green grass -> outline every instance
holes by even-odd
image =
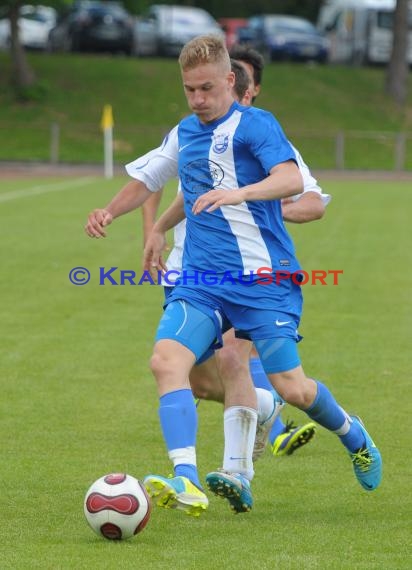
[[[102,135],[99,128],[103,106],[110,103],[113,107],[115,123],[115,161],[122,165],[158,145],[166,132],[178,122],[187,112],[178,66],[174,60],[145,59],[77,54],[29,54],[29,60],[36,72],[45,98],[23,104],[15,103],[8,82],[10,63],[7,53],[0,54],[0,160],[50,160],[50,124],[56,122],[61,126],[60,160],[64,162],[101,162],[103,154]],[[406,168],[412,170],[412,82],[410,78],[408,105],[401,111],[383,93],[385,70],[381,68],[356,68],[340,66],[310,66],[302,64],[270,64],[265,69],[263,87],[258,104],[274,113],[312,168],[335,168],[335,140],[337,132],[347,132],[345,168],[392,169],[394,165],[395,134],[400,131],[407,131]],[[358,131],[374,132],[373,139],[358,139]]]
[[[385,463],[382,487],[369,495],[355,482],[348,457],[336,437],[321,429],[312,443],[291,457],[274,459],[268,454],[257,464],[254,485],[255,507],[250,514],[233,516],[225,502],[211,496],[209,510],[198,520],[156,508],[144,533],[125,543],[112,543],[99,538],[87,527],[82,510],[83,496],[91,483],[105,473],[123,470],[142,479],[148,472],[171,472],[158,425],[156,389],[148,367],[155,329],[161,312],[162,291],[153,286],[98,286],[97,273],[100,266],[140,270],[141,232],[139,212],[115,221],[106,240],[89,240],[82,231],[89,209],[105,204],[124,181],[91,179],[62,181],[73,187],[42,194],[37,192],[61,184],[62,180],[6,180],[1,189],[3,265],[0,280],[2,339],[0,426],[2,458],[0,526],[1,530],[1,569],[37,568],[50,570],[127,568],[226,569],[410,569],[410,463],[409,452],[410,333],[412,326],[410,291],[412,272],[408,249],[411,196],[407,183],[363,182],[327,182],[325,189],[334,195],[324,221],[291,228],[300,257],[306,269],[344,269],[338,286],[304,286],[305,309],[300,333],[305,336],[300,350],[307,374],[324,379],[346,409],[360,413],[381,449]],[[200,423],[198,455],[201,478],[222,463],[222,406],[202,401],[199,408]],[[73,266],[87,266],[93,275],[89,284],[78,288],[70,283],[67,275]],[[305,415],[289,408],[284,416],[302,420]],[[33,187],[33,196],[15,197]],[[13,191],[14,199],[4,200]]]

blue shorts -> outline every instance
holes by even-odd
[[[291,280],[283,280],[278,284],[274,282],[267,285],[256,283],[246,286],[232,284],[225,286],[207,287],[203,285],[192,286],[180,285],[173,287],[171,292],[167,293],[166,305],[182,299],[209,318],[215,327],[215,338],[217,342],[212,343],[212,348],[218,348],[221,344],[222,326],[224,322],[233,324],[237,337],[251,339],[255,344],[262,359],[262,364],[267,372],[274,372],[292,369],[300,364],[296,343],[300,338],[297,332],[302,308],[302,296],[300,287]],[[197,357],[203,346],[204,352],[200,355],[202,358],[211,345],[205,348],[203,342],[199,343],[200,329],[193,338],[188,340],[186,346],[192,350]],[[161,338],[172,338],[179,341],[172,327],[179,328],[179,321],[174,325],[171,321],[162,334],[170,334]],[[272,350],[265,342],[261,350],[259,341],[268,341],[272,345],[277,339],[288,339],[293,342],[281,343],[284,348],[278,347]],[[282,362],[280,370],[276,370],[275,355],[277,363]],[[294,352],[290,347],[295,346]]]
[[[299,325],[302,308],[302,298],[301,287],[289,279],[266,285],[256,283],[246,286],[240,284],[210,287],[200,284],[195,286],[177,285],[168,296],[166,303],[179,299],[183,299],[211,316],[217,312],[221,315],[222,321],[226,319],[232,324],[238,337],[247,338],[253,341],[270,338],[291,338],[297,341],[297,329]]]
[[[164,338],[176,340],[191,350],[196,355],[196,364],[198,365],[204,362],[213,356],[216,349],[221,348],[223,344],[222,335],[232,327],[231,323],[223,316],[219,313],[210,313],[208,310],[207,314],[213,324],[215,336],[205,350],[204,347],[202,333],[208,338],[207,332],[201,327],[206,326],[203,322],[204,312],[197,309],[187,302],[184,306],[180,304],[180,316],[178,316],[179,309],[174,310],[174,319],[170,319],[171,315],[170,310],[165,318],[160,321],[156,337],[156,341]],[[186,311],[186,318],[192,322],[194,331],[186,326],[183,336],[183,330],[177,335],[175,329],[175,325],[179,323],[179,317],[182,323],[183,316]],[[164,287],[165,303],[165,312],[172,305],[170,298],[174,287]],[[175,305],[177,301],[172,302]]]

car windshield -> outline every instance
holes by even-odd
[[[20,16],[28,20],[35,21],[43,23],[47,23],[54,22],[56,18],[56,11],[52,8],[40,6],[31,6],[27,5],[20,8]]]
[[[309,33],[313,34],[317,32],[316,28],[309,22],[304,20],[288,18],[267,18],[267,26],[268,30],[274,32],[278,33],[287,32],[292,32]]]
[[[91,14],[104,13],[108,13],[119,17],[123,16],[127,13],[124,8],[120,3],[114,2],[83,1],[76,4],[77,8],[82,11],[86,11]]]
[[[43,23],[46,23],[51,20],[50,19],[41,14],[33,12],[34,13],[26,13],[21,16],[27,20],[35,21]]]
[[[394,22],[394,12],[382,11],[377,11],[377,24],[379,28],[385,29],[392,30]],[[408,29],[412,31],[412,10],[410,10],[408,16]]]
[[[215,21],[207,12],[200,9],[190,8],[186,10],[178,6],[163,7],[168,12],[166,17],[175,24],[182,26],[188,26],[192,25],[199,26],[211,26],[216,25]]]

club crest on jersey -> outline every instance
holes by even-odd
[[[228,147],[229,143],[229,134],[222,133],[218,133],[213,136],[213,146],[212,148],[214,152],[218,154],[223,154],[221,153],[225,152]]]

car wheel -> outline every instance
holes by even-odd
[[[135,51],[134,41],[130,41],[132,42],[127,46],[126,46],[124,50],[123,50],[126,55],[130,57],[130,56],[134,55]]]
[[[54,51],[54,49],[52,41],[51,40],[49,36],[46,42],[46,47],[45,49],[47,53],[53,53]]]
[[[133,55],[137,57],[141,57],[145,54],[144,53],[138,40],[136,38],[133,43]]]
[[[356,66],[362,66],[366,64],[367,60],[365,52],[361,51],[362,50],[358,50],[353,53],[352,58],[352,64]]]
[[[72,52],[77,52],[81,50],[81,46],[80,39],[75,33],[71,33],[67,36],[65,44],[65,51]]]

